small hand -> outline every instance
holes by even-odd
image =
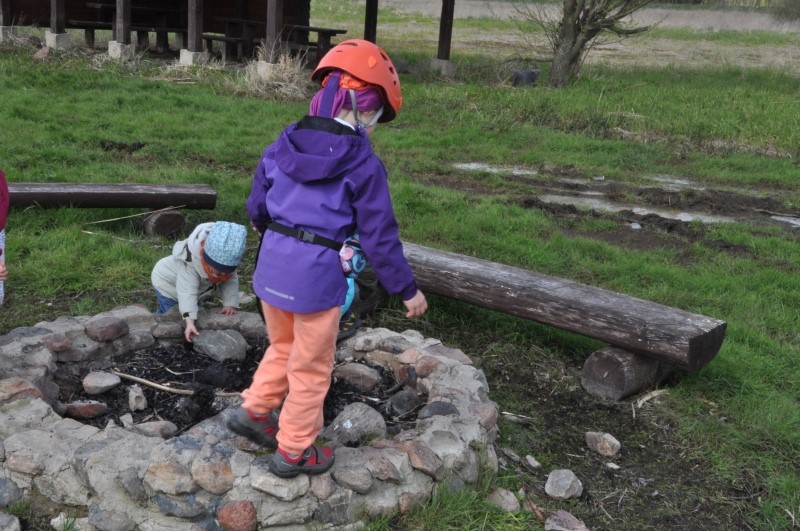
[[[8,272],[7,274],[7,269],[4,262],[0,262],[0,280],[7,280]]]
[[[185,332],[184,336],[187,342],[192,342],[192,337],[201,335],[196,327],[194,320],[186,318],[186,325]]]
[[[237,313],[236,309],[232,307],[228,306],[223,306],[218,312],[219,314],[228,315],[233,315]]]
[[[427,301],[423,293],[418,290],[412,298],[403,302],[407,310],[406,317],[411,318],[419,317],[425,313],[428,307]]]

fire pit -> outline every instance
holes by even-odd
[[[493,442],[496,435],[497,407],[489,400],[486,379],[465,354],[411,330],[399,333],[385,329],[364,329],[338,346],[334,390],[326,406],[326,426],[322,435],[336,451],[335,467],[321,476],[281,479],[269,473],[265,451],[226,430],[224,420],[239,403],[238,390],[215,391],[204,407],[219,412],[195,424],[164,430],[164,414],[173,406],[157,405],[152,418],[106,418],[103,424],[68,419],[62,393],[53,381],[90,372],[127,373],[113,370],[151,348],[169,349],[181,342],[182,329],[177,316],[156,317],[142,307],[128,307],[91,317],[62,318],[0,336],[0,436],[2,440],[0,494],[13,501],[35,491],[60,505],[86,508],[88,522],[104,530],[113,521],[116,528],[183,529],[189,522],[202,529],[231,528],[234,522],[247,522],[264,527],[315,523],[341,525],[409,509],[428,500],[437,482],[457,487],[477,481],[481,468],[497,469]],[[232,317],[202,313],[199,327],[254,344],[265,342],[263,325],[258,314],[242,312]],[[140,384],[123,377],[117,387],[124,390]],[[337,393],[353,395],[337,404]],[[194,389],[205,389],[206,383],[196,381]]]

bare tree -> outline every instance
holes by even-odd
[[[648,30],[653,26],[635,26],[627,24],[623,19],[650,3],[652,0],[563,0],[563,7],[560,16],[546,5],[524,3],[516,5],[516,11],[525,21],[535,24],[543,29],[553,54],[548,84],[553,87],[561,87],[578,74],[586,55],[594,44],[597,37],[603,34],[612,34],[618,37],[628,37]]]

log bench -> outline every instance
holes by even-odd
[[[150,235],[170,236],[183,228],[185,220],[180,211],[181,208],[213,210],[216,205],[217,194],[213,188],[205,184],[157,184],[57,183],[8,183],[11,206],[16,208],[34,206],[47,208],[67,206],[82,208],[147,208],[154,211],[145,218],[144,225],[146,232]]]
[[[590,355],[583,368],[581,383],[591,395],[613,400],[625,398],[655,384],[676,369],[698,371],[717,355],[725,336],[726,322],[622,294],[501,264],[408,243],[404,243],[405,254],[413,270],[421,290],[510,314],[605,342],[610,345]]]

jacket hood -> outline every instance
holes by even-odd
[[[215,222],[201,223],[193,230],[188,239],[179,241],[174,244],[172,253],[174,257],[186,261],[191,261],[191,259],[186,253],[187,247],[190,254],[197,258],[200,258],[200,246],[207,238],[210,231]]]
[[[290,178],[301,183],[339,179],[351,172],[365,162],[371,155],[371,148],[365,131],[361,128],[353,130],[332,119],[316,117],[305,117],[304,119],[286,129],[273,144],[275,160],[279,169]]]

